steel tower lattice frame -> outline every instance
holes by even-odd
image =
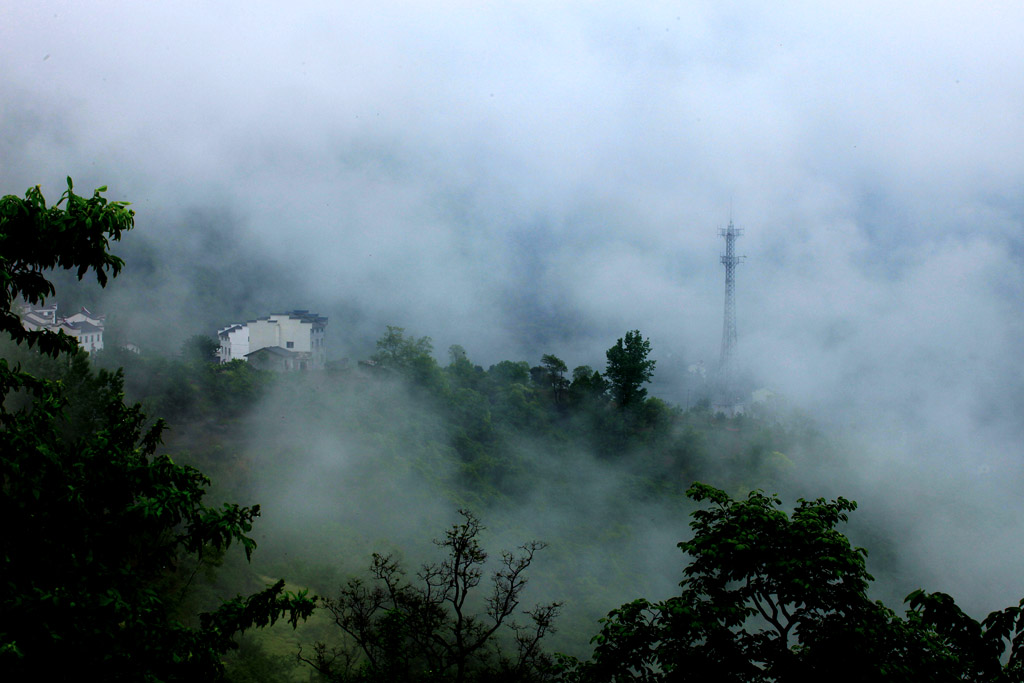
[[[733,367],[737,336],[735,294],[735,276],[736,266],[744,260],[745,256],[737,256],[735,252],[735,240],[743,234],[743,229],[735,227],[731,219],[727,228],[718,230],[719,235],[725,237],[726,247],[725,252],[721,257],[721,262],[725,268],[725,296],[723,330],[720,361],[720,377],[721,389],[727,400],[731,400]]]

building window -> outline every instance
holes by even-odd
[[[289,341],[287,342],[286,343],[286,347],[290,349],[294,347],[294,342],[290,341]]]

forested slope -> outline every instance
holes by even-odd
[[[97,365],[124,366],[128,396],[170,420],[167,447],[212,476],[217,496],[261,503],[258,566],[299,579],[319,593],[331,592],[345,575],[364,572],[371,551],[400,551],[414,565],[431,554],[431,542],[451,521],[457,509],[466,507],[483,517],[490,542],[507,548],[533,538],[549,543],[534,565],[529,598],[564,603],[550,647],[582,654],[599,616],[638,593],[668,595],[680,578],[675,543],[686,534],[686,519],[693,506],[683,493],[694,480],[710,481],[738,495],[755,487],[790,493],[801,461],[828,457],[832,445],[807,422],[756,411],[734,419],[712,414],[706,401],[687,411],[645,394],[623,406],[604,368],[579,367],[570,372],[555,354],[544,355],[537,364],[511,359],[484,368],[474,364],[464,348],[451,347],[446,365],[437,362],[429,339],[393,327],[385,330],[372,357],[321,372],[281,375],[256,370],[241,362],[219,366],[210,360],[209,340],[187,339],[178,357],[140,356],[114,350],[96,356]]]
[[[571,372],[556,354],[477,367],[462,347],[450,347],[446,366],[437,363],[431,341],[388,326],[370,358],[316,372],[273,375],[240,362],[215,364],[211,338],[184,339],[178,355],[136,355],[115,347],[87,357],[67,335],[22,328],[13,307],[22,297],[36,304],[56,293],[46,274],[54,268],[93,274],[102,286],[122,265],[107,249],[133,222],[123,204],[75,196],[69,179],[65,208],[47,207],[37,189],[0,205],[3,289],[0,427],[3,514],[11,529],[3,550],[0,652],[5,669],[25,679],[53,661],[73,661],[107,680],[283,680],[317,675],[331,681],[738,680],[1021,680],[1024,667],[1024,601],[975,621],[944,593],[911,592],[905,616],[870,599],[866,555],[839,528],[857,507],[851,500],[808,497],[782,507],[842,454],[806,420],[759,409],[733,419],[710,413],[706,401],[684,411],[646,393],[655,370],[650,343],[638,330],[628,331],[607,350],[604,371],[581,365]],[[285,617],[293,628],[312,614],[308,625],[287,637],[262,629]],[[296,591],[270,577],[288,575]],[[887,539],[868,523],[865,536]]]

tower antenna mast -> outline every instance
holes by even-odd
[[[726,247],[725,252],[721,257],[721,262],[725,268],[725,297],[723,331],[720,361],[720,387],[722,404],[730,405],[735,403],[733,382],[735,349],[737,340],[735,297],[735,276],[736,266],[744,260],[746,256],[737,256],[735,252],[735,242],[743,233],[743,229],[735,227],[732,220],[730,207],[730,220],[727,228],[718,230],[719,234],[725,238]]]

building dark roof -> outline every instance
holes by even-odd
[[[247,354],[245,354],[247,358],[254,355],[266,353],[284,358],[289,358],[296,357],[299,353],[277,346],[271,346],[267,347],[263,347]]]
[[[98,332],[102,332],[104,328],[92,324],[86,321],[75,322],[65,321],[60,321],[60,325],[77,331],[83,334],[89,334]]]
[[[247,322],[254,322],[262,320],[268,320],[285,317],[291,319],[299,319],[305,322],[316,325],[326,325],[328,321],[328,317],[321,316],[317,313],[311,313],[307,310],[303,309],[295,309],[295,310],[263,316]]]
[[[242,328],[246,327],[246,323],[233,323],[226,327],[219,330],[217,335],[226,334]]]

